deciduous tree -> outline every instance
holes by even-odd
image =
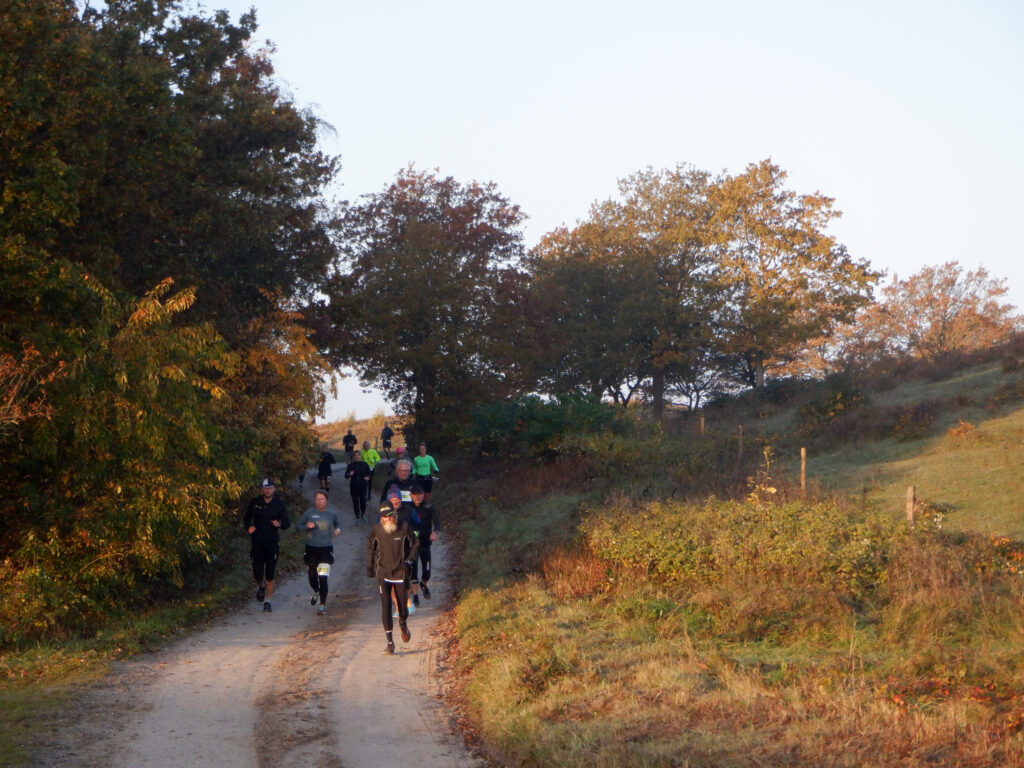
[[[336,361],[356,368],[363,383],[382,390],[399,410],[414,415],[418,433],[433,439],[450,434],[468,414],[467,406],[516,391],[522,380],[521,366],[515,354],[523,325],[518,307],[525,277],[518,267],[522,254],[522,212],[499,192],[494,184],[465,183],[408,167],[381,193],[369,195],[346,207],[340,220],[340,245],[343,256],[329,292],[333,326],[321,340]]]
[[[748,166],[744,173],[718,181],[712,195],[714,215],[711,229],[716,239],[716,271],[729,291],[723,341],[734,360],[738,379],[757,388],[764,384],[765,367],[808,340],[828,334],[835,325],[850,320],[858,308],[870,302],[872,286],[879,276],[865,262],[852,259],[845,248],[826,232],[829,222],[838,216],[833,200],[819,193],[799,195],[783,186],[787,175],[780,167],[767,160]]]

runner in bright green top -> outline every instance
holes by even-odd
[[[380,454],[375,449],[371,447],[368,440],[363,442],[362,460],[366,462],[370,468],[370,478],[367,483],[366,492],[366,499],[369,503],[371,496],[371,492],[374,476],[373,471],[375,466],[381,459]]]
[[[425,494],[424,504],[429,500],[432,489],[433,475],[439,474],[439,470],[433,457],[427,454],[427,448],[425,443],[420,443],[418,454],[413,458],[414,474],[416,481],[424,488]]]

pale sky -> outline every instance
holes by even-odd
[[[339,200],[382,191],[408,163],[465,181],[491,181],[529,216],[524,232],[527,248],[553,227],[575,224],[596,200],[615,196],[617,179],[649,166],[659,170],[685,162],[707,171],[736,173],[767,157],[789,172],[788,187],[798,193],[823,192],[845,213],[831,230],[855,258],[868,260],[874,268],[907,277],[924,266],[956,261],[1007,280],[1012,303],[1024,308],[1024,250],[1015,236],[1024,208],[1024,3],[1019,0],[922,1],[734,0],[604,2],[597,0],[456,1],[210,0],[205,7],[239,13],[255,6],[260,26],[256,39],[275,43],[274,65],[285,91],[336,129],[323,139],[323,150],[341,157]],[[361,393],[355,379],[347,379],[327,414],[330,421],[354,412],[361,419],[386,405],[378,395]]]

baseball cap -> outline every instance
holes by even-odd
[[[422,484],[418,483],[413,483],[410,488],[410,493],[413,494],[425,495],[425,489]]]
[[[274,481],[269,477],[265,477],[261,483],[261,487],[265,488],[272,487],[276,487]]]
[[[395,510],[391,505],[387,504],[388,505],[381,505],[379,510],[381,517],[387,516],[391,516],[395,514]]]

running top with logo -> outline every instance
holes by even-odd
[[[341,528],[337,513],[331,510],[319,511],[314,506],[306,510],[296,525],[297,530],[305,531],[307,536],[306,545],[312,547],[329,547],[333,545],[334,530]],[[309,522],[316,522],[316,527],[312,529],[306,528]]]
[[[283,501],[275,494],[268,502],[262,495],[257,496],[250,501],[246,510],[243,521],[243,527],[247,529],[251,526],[255,528],[250,539],[255,543],[274,543],[279,541],[279,530],[287,529],[290,524]],[[272,524],[272,520],[279,520],[280,528],[276,527]]]
[[[380,523],[375,524],[368,537],[366,563],[368,575],[375,575],[379,579],[399,582],[405,580],[407,571],[406,563],[411,562],[417,557],[419,545],[417,537],[407,522],[399,522],[396,530],[389,534]]]
[[[435,473],[440,473],[434,458],[428,454],[424,456],[418,455],[414,456],[412,460],[414,467],[414,474],[419,477],[428,477]]]

